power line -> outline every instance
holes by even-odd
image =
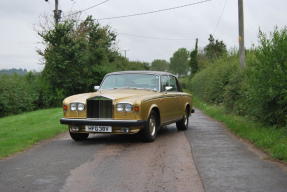
[[[187,38],[166,38],[151,36],[146,36],[133,34],[125,33],[117,33],[120,35],[129,36],[137,38],[147,39],[160,40],[193,40],[195,39]]]
[[[91,6],[82,10],[69,14],[65,17],[67,17],[78,14],[79,13],[81,13],[96,7],[101,5],[111,0],[105,0],[101,2]]]
[[[195,41],[195,39],[193,38],[179,38],[171,37],[165,38],[154,36],[149,36],[141,35],[126,33],[117,33],[120,35],[128,36],[136,38],[145,39],[157,40],[161,40],[166,41],[164,40],[171,41]],[[201,41],[205,44],[207,44],[209,43],[205,41]]]
[[[224,13],[227,2],[227,0],[225,0],[223,8],[221,13],[218,19],[214,30],[214,35],[220,22],[222,18],[223,14]]]
[[[182,5],[168,8],[155,10],[146,12],[143,12],[131,14],[119,16],[108,17],[96,19],[94,20],[106,20],[117,19],[131,17],[150,14],[161,12],[177,9],[186,7],[195,5],[205,3],[209,1],[213,1],[211,0],[202,0],[204,1],[200,1],[192,3]]]

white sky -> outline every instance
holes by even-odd
[[[214,0],[209,2],[180,9],[148,15],[119,19],[100,21],[104,25],[110,25],[113,30],[118,33],[118,46],[120,50],[127,50],[127,57],[131,60],[145,61],[150,62],[155,59],[164,59],[168,60],[178,48],[184,47],[190,50],[194,48],[194,42],[195,38],[199,38],[199,47],[205,47],[210,33],[214,34],[215,38],[222,40],[227,44],[228,48],[237,47],[238,42],[238,21],[237,0]],[[15,68],[24,68],[39,71],[43,68],[40,57],[36,54],[36,49],[41,47],[40,40],[35,29],[43,19],[45,15],[51,18],[54,7],[54,0],[47,2],[43,0],[0,0],[0,69]],[[287,0],[244,0],[245,22],[245,43],[248,49],[252,44],[257,44],[257,37],[259,28],[263,31],[269,33],[277,26],[281,28],[287,25]],[[97,18],[109,17],[148,11],[176,6],[199,1],[199,0],[111,0],[106,3],[93,9],[88,10],[82,14],[82,18],[89,14]],[[104,0],[59,0],[60,4],[60,8],[65,15],[72,11],[81,10],[103,1]],[[163,38],[164,39],[154,39],[140,38],[123,34],[132,34],[134,35]],[[168,39],[186,39],[184,40],[165,40]]]

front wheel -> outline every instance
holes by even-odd
[[[90,133],[76,133],[70,132],[70,134],[71,138],[75,141],[82,141],[88,138],[89,134]]]
[[[182,119],[176,122],[177,129],[180,130],[186,130],[188,129],[189,119],[189,112],[187,108],[185,112],[185,113]]]
[[[142,137],[145,142],[151,142],[155,140],[157,133],[159,125],[157,115],[155,112],[152,112],[149,117],[146,125],[143,129],[142,132]]]

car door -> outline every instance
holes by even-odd
[[[176,120],[177,119],[182,118],[182,109],[184,108],[183,105],[184,104],[182,98],[182,92],[176,77],[174,76],[170,76],[170,86],[173,87],[170,91],[173,95],[174,97],[173,99],[176,104],[175,108],[174,106],[173,115]]]
[[[172,97],[173,99],[173,103],[175,103],[175,106],[173,108],[173,113],[172,115],[174,119],[178,119],[181,118],[181,110],[180,112],[181,108],[182,102],[181,103],[180,96],[181,94],[179,89],[180,89],[179,85],[177,81],[176,77],[172,76],[169,76],[170,80],[170,85],[172,88],[172,89],[168,91],[170,95],[174,96]]]
[[[177,96],[176,94],[177,90],[177,86],[175,86],[173,81],[172,76],[167,75],[163,75],[162,77],[161,75],[161,93],[162,91],[161,106],[160,108],[161,112],[161,118],[163,123],[171,122],[172,121],[176,120],[178,115]],[[172,87],[171,89],[167,90],[165,89],[168,87]]]

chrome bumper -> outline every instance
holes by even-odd
[[[61,117],[60,122],[61,124],[76,125],[89,125],[108,126],[126,126],[124,127],[131,126],[145,126],[147,122],[146,120],[123,120],[105,119],[96,119],[92,118],[80,119],[62,118]]]

